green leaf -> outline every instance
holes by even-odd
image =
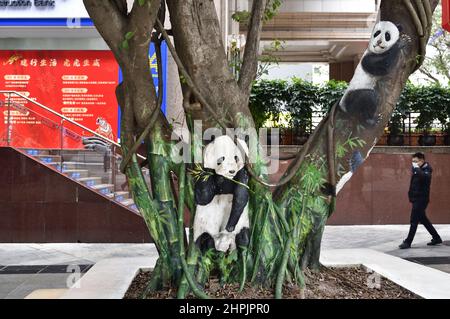
[[[124,40],[121,44],[121,48],[127,50],[129,49],[129,44],[128,40]]]
[[[125,35],[125,39],[128,40],[132,39],[135,34],[135,32],[127,32]]]

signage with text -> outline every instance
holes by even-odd
[[[35,18],[41,19],[50,18],[90,18],[85,8],[82,0],[0,0],[0,18],[12,19]]]
[[[119,69],[113,55],[110,51],[0,51],[0,88],[9,91],[16,91],[44,105],[92,130],[97,132],[112,140],[117,139],[118,129],[118,108],[115,94],[115,90],[118,83],[118,75]],[[35,147],[49,148],[60,147],[56,129],[61,119],[43,111],[26,100],[22,98],[13,97],[11,107],[10,122],[16,136],[21,136],[25,139],[40,142]],[[74,125],[66,124],[64,135],[64,148],[75,148],[82,147],[80,137],[93,135],[76,131]],[[3,104],[2,112],[4,116],[1,122],[3,126],[8,122],[6,108]],[[2,96],[1,100],[6,101],[6,96]],[[0,132],[4,132],[5,128],[0,127]]]

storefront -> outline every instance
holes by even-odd
[[[108,125],[112,128],[109,136],[116,140],[120,135],[120,114],[115,95],[115,88],[121,80],[120,71],[112,53],[96,30],[81,0],[49,1],[45,0],[25,1],[12,1],[0,0],[0,90],[18,92],[93,130],[98,130],[100,125]],[[149,49],[149,63],[153,77],[157,83],[157,65],[154,50]],[[167,49],[163,46],[163,57],[164,81],[167,82]],[[30,128],[33,118],[26,121],[26,131],[35,130]],[[162,110],[166,112],[166,99],[164,99]],[[17,101],[27,107],[27,100]],[[34,125],[41,125],[38,120]]]

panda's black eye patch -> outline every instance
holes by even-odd
[[[222,157],[217,160],[217,165],[221,165],[225,160],[225,157]]]
[[[237,164],[239,161],[239,157],[237,156],[234,157],[236,162]]]
[[[377,31],[374,35],[375,38],[379,36],[381,33],[381,31]]]
[[[391,36],[390,32],[386,32],[385,37],[386,41],[390,41],[391,40]]]

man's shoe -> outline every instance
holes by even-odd
[[[399,244],[399,248],[402,249],[407,249],[411,248],[411,244],[408,243],[404,241],[400,246]]]
[[[434,238],[430,241],[432,242],[427,243],[428,246],[435,246],[443,243],[442,239],[441,238],[435,239]]]

